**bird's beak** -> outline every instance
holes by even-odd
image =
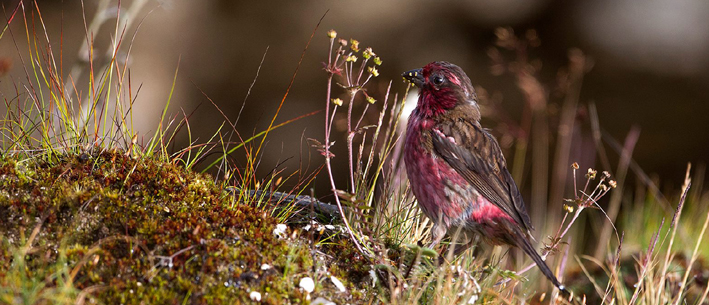
[[[424,80],[421,67],[420,69],[415,69],[404,73],[401,75],[405,78],[404,79],[420,88],[424,84]]]

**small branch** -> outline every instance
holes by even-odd
[[[245,190],[245,194],[250,198],[265,198],[271,203],[290,202],[303,207],[312,207],[317,211],[324,214],[335,217],[341,217],[338,207],[335,205],[319,201],[310,196],[304,195],[299,196],[281,192],[275,192],[259,190]],[[235,188],[229,188],[228,190],[234,195],[239,193],[241,189]]]

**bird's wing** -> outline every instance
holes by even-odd
[[[435,152],[472,185],[477,189],[479,193],[506,213],[527,231],[531,231],[533,228],[520,193],[507,168],[505,159],[495,138],[486,131],[475,122],[459,118],[451,121],[440,122],[432,133],[432,143]]]

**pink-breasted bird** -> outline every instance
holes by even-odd
[[[506,162],[496,139],[479,124],[481,116],[475,91],[469,78],[461,68],[448,62],[433,62],[420,69],[404,72],[403,77],[419,88],[419,97],[417,105],[408,122],[404,153],[405,164],[412,189],[424,214],[433,222],[431,248],[439,243],[445,235],[465,237],[466,243],[455,251],[456,255],[469,247],[475,234],[493,244],[505,244],[521,248],[537,265],[545,276],[564,294],[569,294],[545,263],[529,240],[532,226],[521,195],[507,168]]]

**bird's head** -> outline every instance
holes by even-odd
[[[474,104],[477,108],[477,96],[469,78],[461,68],[454,64],[442,61],[428,63],[425,67],[413,70],[403,73],[404,78],[419,88],[419,99],[417,107],[419,112],[423,115],[431,117],[445,112],[461,104]]]

